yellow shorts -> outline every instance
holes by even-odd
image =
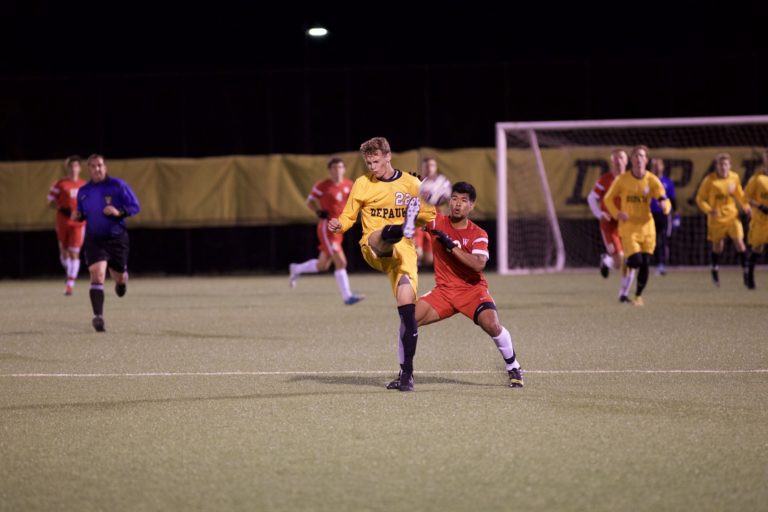
[[[707,240],[715,243],[723,240],[726,236],[733,240],[745,238],[742,224],[740,219],[737,217],[732,222],[726,223],[713,222],[708,224],[707,236]]]
[[[762,222],[756,221],[754,217],[756,215],[753,211],[753,220],[751,221],[748,236],[748,244],[752,247],[757,247],[768,243],[768,222]]]
[[[412,240],[404,238],[393,246],[393,253],[391,257],[379,257],[367,243],[361,246],[361,252],[366,262],[374,269],[387,274],[391,284],[394,296],[397,297],[397,287],[400,280],[403,276],[408,276],[415,295],[418,296],[417,254]]]
[[[621,234],[621,240],[625,256],[626,259],[636,253],[643,253],[654,254],[656,243],[656,236],[655,232],[649,232],[645,229],[644,231],[631,233]]]

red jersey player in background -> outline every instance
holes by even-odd
[[[324,272],[328,270],[332,261],[335,268],[334,275],[345,304],[352,305],[362,300],[364,296],[351,292],[347,271],[347,260],[342,247],[343,233],[331,233],[328,228],[328,219],[339,217],[347,201],[353,184],[351,180],[344,178],[345,170],[345,164],[339,157],[333,157],[328,162],[327,166],[330,178],[316,182],[307,199],[307,205],[316,214],[320,220],[317,226],[317,234],[319,241],[319,256],[301,263],[290,263],[289,268],[290,272],[289,283],[291,288],[295,288],[300,274]]]
[[[431,235],[423,228],[417,228],[416,233],[413,239],[417,254],[417,263],[419,267],[424,266],[433,266],[433,253]],[[438,167],[435,158],[430,157],[426,157],[421,161],[420,176],[421,181],[435,177],[438,173]]]
[[[79,188],[85,184],[85,180],[79,178],[81,167],[81,160],[79,156],[74,155],[67,158],[64,163],[65,171],[65,177],[60,179],[53,184],[48,193],[47,200],[50,207],[57,210],[56,219],[56,230],[61,264],[65,270],[67,279],[65,287],[65,295],[71,295],[80,267],[80,251],[83,244],[85,223],[71,219],[72,213],[77,211],[77,195]]]
[[[599,221],[601,234],[606,253],[601,254],[600,267],[600,272],[604,279],[608,277],[610,269],[622,269],[622,279],[619,294],[619,300],[626,296],[635,276],[635,270],[627,267],[624,260],[624,252],[618,230],[618,221],[612,218],[606,207],[603,199],[614,180],[625,173],[628,163],[628,154],[622,149],[614,149],[611,153],[609,171],[601,175],[596,182],[593,189],[587,197],[587,201],[592,212]]]
[[[438,213],[436,218],[425,226],[433,238],[435,281],[435,287],[420,298],[416,305],[417,326],[427,325],[461,313],[475,322],[491,337],[505,361],[510,387],[523,387],[522,370],[516,356],[509,331],[500,324],[495,303],[488,290],[488,284],[482,273],[489,258],[487,232],[467,218],[476,201],[476,189],[470,184],[463,181],[453,184],[451,197],[448,203],[449,217]],[[397,389],[400,381],[396,379],[388,384],[387,389]],[[402,360],[402,343],[400,349]]]

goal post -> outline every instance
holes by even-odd
[[[661,157],[667,165],[665,173],[673,179],[677,189],[679,210],[686,220],[676,253],[677,265],[703,264],[706,257],[705,220],[692,201],[698,184],[713,167],[714,156],[721,151],[732,154],[733,170],[740,174],[744,183],[761,164],[759,154],[768,144],[768,116],[726,116],[720,117],[509,122],[496,122],[497,178],[497,269],[500,274],[521,274],[562,271],[567,268],[596,266],[602,248],[597,220],[592,217],[585,197],[601,173],[607,171],[610,151],[618,146],[628,151],[634,146],[642,144],[649,147],[651,157]]]

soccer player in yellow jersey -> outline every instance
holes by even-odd
[[[329,230],[334,233],[345,232],[356,222],[357,216],[361,214],[363,234],[360,241],[362,256],[371,267],[388,275],[395,297],[400,318],[400,391],[413,391],[413,359],[415,354],[418,334],[415,313],[418,280],[417,273],[417,256],[413,240],[416,224],[423,225],[436,217],[435,207],[426,204],[421,208],[419,197],[420,181],[415,177],[394,168],[391,163],[392,156],[389,142],[384,137],[376,137],[361,144],[360,150],[369,172],[355,181],[344,209],[339,217],[331,219],[328,224]]]
[[[730,237],[738,253],[741,264],[744,271],[744,282],[747,286],[747,270],[743,228],[736,205],[737,200],[746,214],[751,215],[751,209],[744,195],[739,176],[731,170],[731,158],[726,152],[716,155],[715,162],[715,172],[711,173],[705,177],[700,186],[696,196],[696,202],[699,207],[707,216],[707,238],[711,243],[712,248],[711,259],[711,274],[715,286],[719,286],[719,259],[725,247],[725,238]]]
[[[670,202],[665,195],[665,189],[658,178],[646,170],[648,162],[648,147],[641,145],[634,147],[630,154],[632,170],[615,179],[604,198],[604,203],[611,216],[618,220],[621,240],[625,255],[627,267],[638,270],[635,298],[632,303],[638,306],[643,306],[642,293],[648,281],[650,262],[655,249],[656,241],[655,225],[651,211],[651,199],[656,198],[664,213],[668,214],[671,208]],[[618,299],[623,303],[630,302],[625,294]],[[615,199],[620,199],[618,207]]]
[[[762,254],[768,239],[768,149],[765,149],[762,154],[763,162],[762,172],[757,173],[750,178],[745,189],[745,195],[749,203],[753,207],[748,236],[748,241],[752,251],[748,259],[747,288],[755,289],[754,271],[757,260]]]

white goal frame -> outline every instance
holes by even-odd
[[[497,178],[497,272],[501,275],[516,275],[537,273],[558,272],[564,270],[566,258],[565,248],[537,137],[537,132],[551,130],[568,130],[610,128],[656,128],[717,125],[721,126],[747,124],[768,124],[768,115],[749,116],[628,119],[551,121],[531,122],[496,122]],[[507,131],[526,132],[535,158],[537,170],[546,202],[547,216],[551,226],[555,242],[556,260],[553,266],[531,269],[509,269],[509,221],[507,215],[508,202],[507,197],[508,167],[507,162]]]

